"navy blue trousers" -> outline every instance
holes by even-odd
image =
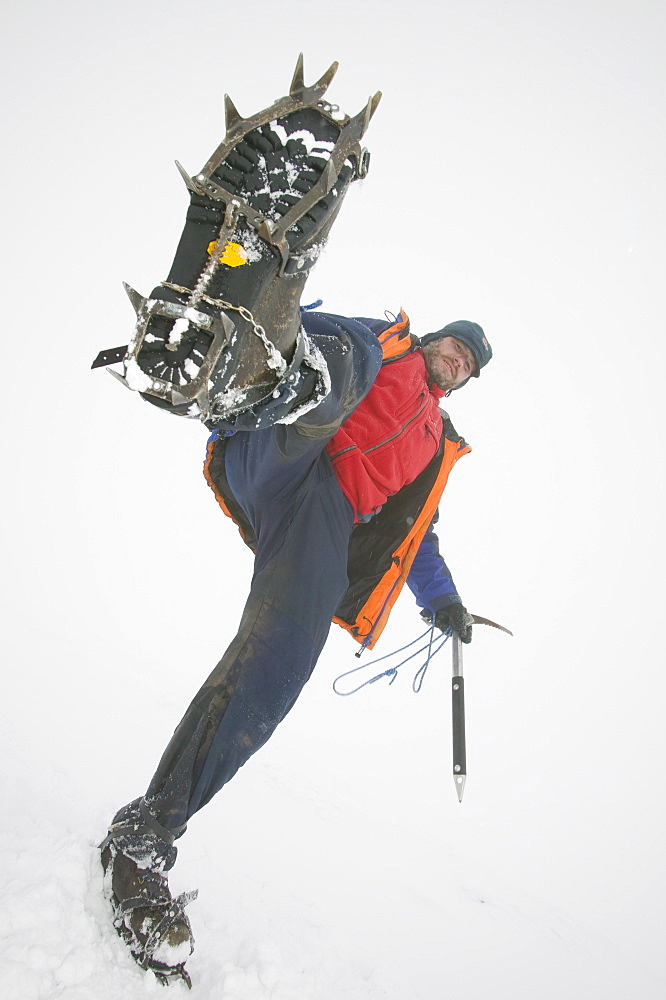
[[[144,798],[160,822],[171,829],[183,825],[223,787],[258,748],[266,742],[293,705],[313,670],[326,640],[335,611],[347,588],[347,549],[354,518],[351,506],[340,489],[324,447],[339,425],[369,390],[381,363],[381,351],[375,336],[362,322],[315,312],[303,316],[305,329],[327,360],[332,385],[330,396],[295,423],[235,433],[226,440],[225,469],[228,484],[256,533],[257,546],[251,587],[236,636],[191,703],[165,751]]]

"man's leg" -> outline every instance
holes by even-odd
[[[228,440],[227,477],[252,526],[259,541],[253,581],[237,635],[189,707],[172,738],[144,797],[119,811],[101,848],[106,887],[114,912],[114,924],[138,962],[166,980],[178,976],[189,982],[184,964],[193,948],[192,932],[183,907],[192,897],[187,893],[173,901],[165,876],[176,861],[175,837],[181,834],[190,816],[208,801],[264,743],[293,705],[314,666],[328,634],[333,614],[347,586],[347,545],[353,522],[351,507],[341,491],[325,452],[301,455],[291,469],[298,486],[283,497],[276,488],[275,466],[284,471],[280,442],[286,429],[279,427],[253,433],[239,433]]]
[[[293,465],[293,475],[300,485],[287,496],[280,495],[269,472],[276,466],[272,452],[279,447],[273,430],[235,436],[227,444],[227,475],[234,494],[251,521],[258,540],[255,573],[237,635],[189,707],[164,754],[145,797],[150,810],[164,826],[175,828],[187,822],[236,772],[255,751],[265,743],[293,705],[313,669],[328,634],[332,616],[347,586],[347,544],[353,521],[352,510],[341,492],[326,455],[321,453],[313,465],[306,455]]]
[[[258,538],[253,581],[237,636],[190,706],[163,755],[145,798],[120,809],[101,848],[107,891],[114,910],[114,924],[139,963],[166,979],[177,975],[187,980],[184,964],[193,947],[191,928],[182,907],[192,898],[185,894],[173,901],[164,875],[176,862],[175,840],[192,814],[205,804],[268,738],[293,705],[314,666],[329,631],[331,618],[347,585],[347,546],[354,514],[336,481],[324,447],[338,425],[366,394],[381,363],[381,352],[370,330],[356,322],[320,314],[307,322],[324,364],[331,388],[325,400],[313,408],[301,405],[294,421],[234,434],[218,443],[226,445],[224,477]]]
[[[293,705],[313,669],[329,632],[331,619],[347,587],[347,548],[354,515],[338,484],[324,447],[343,419],[357,406],[373,382],[381,361],[381,352],[371,331],[356,321],[324,314],[311,314],[305,322],[326,363],[331,389],[325,401],[295,422],[237,434],[218,442],[224,459],[215,455],[209,469],[213,478],[220,474],[253,529],[256,540],[255,570],[249,595],[236,637],[187,710],[162,758],[145,798],[152,814],[166,827],[177,829],[202,807],[268,738]]]

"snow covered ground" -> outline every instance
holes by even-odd
[[[190,968],[198,1000],[551,1000],[663,1000],[666,984],[662,955],[666,910],[663,703],[664,512],[663,289],[666,156],[663,135],[665,13],[650,0],[471,0],[467,3],[375,0],[323,9],[295,0],[289,24],[275,5],[253,0],[238,10],[205,0],[192,8],[150,0],[51,4],[35,0],[3,18],[3,327],[3,683],[0,712],[0,996],[5,1000],[134,1000],[162,989],[133,965],[110,925],[95,848],[117,806],[143,792],[170,733],[234,630],[252,567],[237,534],[221,515],[199,473],[206,431],[151,409],[89,364],[100,349],[125,343],[133,320],[120,280],[147,292],[167,273],[187,200],[172,159],[195,172],[220,141],[224,90],[246,115],[284,94],[301,47],[307,83],[340,59],[330,97],[354,113],[378,87],[385,95],[369,132],[371,175],[352,190],[305,294],[335,312],[375,316],[404,304],[418,333],[463,316],[483,323],[496,354],[481,379],[447,401],[454,423],[474,447],[452,474],[442,515],[442,545],[467,606],[514,629],[515,639],[480,628],[466,656],[469,779],[461,806],[450,774],[449,653],[431,665],[420,696],[412,694],[409,674],[340,699],[330,691],[334,677],[356,665],[353,643],[337,628],[305,693],[274,738],[190,825],[171,879],[174,890],[200,889],[189,910],[197,942]],[[379,656],[416,635],[421,625],[407,594],[378,650]]]
[[[472,773],[466,799],[459,807],[451,778],[444,720],[438,719],[437,700],[445,716],[446,679],[428,677],[424,694],[415,699],[404,678],[390,688],[336,703],[332,732],[324,733],[316,723],[332,694],[326,680],[316,681],[270,748],[247,766],[242,777],[191,823],[171,880],[176,891],[199,886],[200,898],[189,907],[198,946],[189,964],[197,996],[228,1000],[324,1000],[329,997],[436,1000],[443,993],[471,1000],[479,998],[641,997],[657,1000],[665,985],[645,960],[560,903],[556,905],[531,885],[530,860],[524,868],[484,835],[472,846],[464,844],[467,824],[478,828],[482,777]],[[110,924],[95,844],[118,803],[138,790],[131,758],[136,746],[142,749],[139,771],[154,733],[181,705],[163,692],[181,687],[178,657],[163,653],[161,688],[150,714],[132,711],[131,699],[143,707],[152,701],[153,678],[132,655],[113,667],[117,650],[101,651],[93,665],[82,658],[75,641],[56,650],[58,664],[68,663],[66,678],[53,675],[53,637],[17,647],[11,660],[18,668],[24,648],[24,711],[17,711],[2,734],[11,753],[13,779],[2,797],[9,806],[1,826],[0,938],[3,952],[2,996],[19,1000],[121,1000],[161,993],[161,986],[134,966]],[[380,721],[368,732],[368,713],[382,713],[388,731],[407,714],[404,743],[392,741]],[[80,711],[113,676],[98,714]],[[123,704],[134,722],[112,739]],[[553,843],[541,855],[544,864],[559,865]],[[177,984],[173,995],[187,995],[186,987]]]

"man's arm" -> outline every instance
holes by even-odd
[[[451,605],[462,603],[451,574],[439,550],[439,541],[434,529],[438,516],[437,512],[423,538],[407,578],[407,584],[414,595],[418,606],[433,613]]]
[[[471,619],[458,594],[450,572],[439,550],[439,542],[433,526],[438,520],[437,512],[422,541],[407,578],[407,584],[414,595],[418,606],[424,609],[424,617],[443,630],[449,627],[453,627],[464,643],[470,642],[472,637]]]

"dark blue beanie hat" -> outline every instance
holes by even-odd
[[[475,359],[477,368],[471,377],[479,377],[480,370],[492,357],[492,350],[481,326],[474,322],[465,320],[459,320],[451,323],[438,331],[427,334],[420,338],[420,347],[436,339],[449,336],[454,337],[470,348]]]

